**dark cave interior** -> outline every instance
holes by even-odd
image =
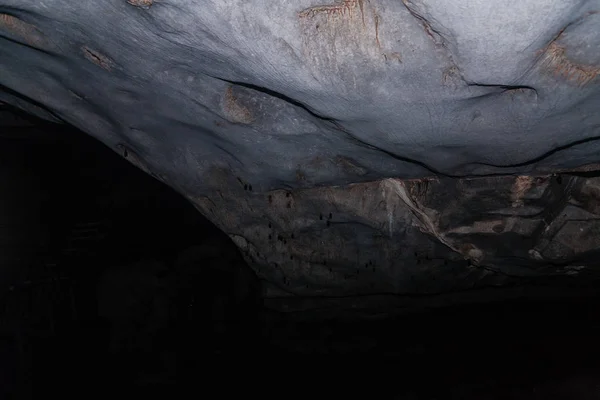
[[[0,399],[41,398],[53,394],[67,396],[98,395],[119,398],[131,396],[161,396],[185,391],[200,394],[217,387],[224,393],[240,389],[222,382],[245,379],[256,382],[283,374],[282,369],[323,376],[335,395],[363,393],[401,399],[600,398],[600,358],[598,300],[594,298],[517,301],[423,310],[398,316],[356,321],[336,318],[314,321],[268,310],[261,301],[260,281],[243,261],[232,242],[176,192],[141,171],[92,138],[71,128],[35,121],[30,125],[4,127],[0,139],[1,230],[0,349]],[[295,394],[324,394],[316,379],[306,380],[297,375]],[[341,373],[339,379],[330,379],[345,369],[353,369],[352,375]],[[374,382],[364,378],[373,373],[380,375]],[[381,379],[386,372],[394,378]]]

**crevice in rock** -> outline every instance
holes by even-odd
[[[533,165],[557,153],[579,145],[587,143],[594,142],[600,139],[600,136],[594,136],[578,140],[556,147],[553,149],[546,152],[541,155],[527,161],[511,164],[498,164],[482,162],[473,162],[473,164],[487,166],[497,168],[515,168],[528,166]],[[485,175],[483,176],[493,176],[506,175],[508,174],[498,173],[499,174]]]
[[[537,97],[539,92],[534,87],[526,85],[521,85],[499,84],[485,84],[473,82],[467,82],[467,86],[477,87],[481,87],[486,88],[486,87],[499,89],[502,91],[499,93],[503,93],[511,91],[533,91]]]
[[[290,97],[278,92],[262,86],[245,82],[236,81],[223,78],[217,76],[209,75],[213,78],[234,85],[239,86],[259,92],[277,98],[293,105],[297,107],[302,109],[307,112],[316,119],[327,122],[332,122],[336,121],[335,119],[321,115],[306,105]]]

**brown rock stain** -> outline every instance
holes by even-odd
[[[524,196],[534,184],[534,177],[528,176],[517,176],[512,186],[511,191],[511,199],[513,208],[523,206],[523,201],[522,199]]]
[[[300,18],[312,18],[318,15],[325,15],[328,21],[332,18],[336,18],[348,16],[351,20],[353,18],[357,9],[360,9],[363,25],[365,24],[364,15],[364,0],[344,0],[332,5],[323,5],[311,7],[300,12],[299,15]]]
[[[390,53],[383,53],[383,58],[384,56],[385,61],[396,61],[401,64],[402,62],[401,54],[397,52],[394,52]]]
[[[375,28],[375,34],[377,45],[380,49],[381,48],[381,44],[379,38],[379,32],[380,16],[376,13],[375,12],[373,13]]]
[[[571,81],[580,86],[584,86],[597,77],[600,73],[600,67],[578,64],[570,60],[566,55],[566,48],[553,41],[545,50],[544,59],[543,57],[542,65],[549,70],[556,76],[565,78],[567,81]]]
[[[96,65],[105,70],[110,72],[114,67],[114,63],[111,59],[96,51],[86,46],[82,46],[81,49],[84,57]]]
[[[23,39],[27,44],[36,47],[43,47],[44,42],[41,31],[37,27],[18,18],[12,15],[4,13],[0,13],[0,28]]]
[[[442,73],[442,84],[447,85],[453,84],[454,82],[455,86],[457,82],[460,78],[460,73],[459,68],[453,65],[445,69]]]
[[[245,124],[249,124],[254,121],[254,117],[249,109],[245,105],[241,104],[238,98],[235,94],[232,86],[229,86],[226,91],[224,98],[224,102],[223,107],[226,114],[233,123]]]
[[[154,3],[154,0],[127,0],[127,3],[133,6],[145,9],[149,9]]]
[[[343,0],[327,5],[321,5],[308,8],[298,13],[303,35],[303,55],[318,69],[339,77],[341,81],[356,90],[358,73],[353,66],[357,61],[366,59],[381,63],[381,17],[375,10],[371,3],[364,0]]]

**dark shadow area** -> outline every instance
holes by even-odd
[[[228,237],[203,217],[182,196],[142,172],[98,142],[80,132],[60,126],[38,123],[37,127],[14,127],[0,138],[0,188],[3,194],[0,210],[0,399],[74,398],[78,397],[127,398],[248,395],[268,397],[295,396],[365,395],[374,398],[421,399],[600,399],[600,302],[590,298],[544,301],[518,301],[423,311],[398,317],[363,320],[302,321],[291,314],[280,314],[264,309],[260,281],[245,263]]]

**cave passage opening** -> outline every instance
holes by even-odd
[[[0,131],[0,185],[4,194],[0,210],[0,283],[0,326],[3,360],[0,364],[5,381],[0,390],[3,398],[38,398],[42,393],[63,392],[66,378],[98,386],[98,381],[111,382],[107,387],[172,384],[176,376],[180,381],[199,369],[212,357],[228,357],[253,352],[260,347],[261,287],[257,277],[244,261],[230,238],[204,217],[181,195],[139,169],[93,138],[71,127],[40,121],[17,113],[11,124]],[[61,360],[62,368],[56,368],[56,360]]]

